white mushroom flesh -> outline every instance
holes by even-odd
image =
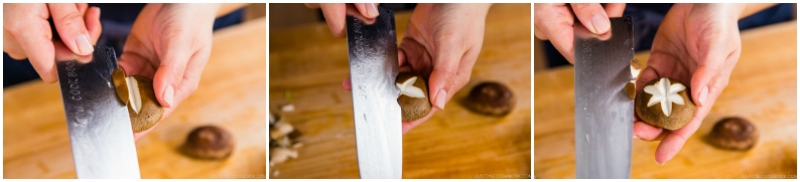
[[[141,95],[140,94],[139,90],[138,83],[134,77],[126,77],[126,81],[129,95],[129,99],[132,109],[133,107],[134,112],[138,114],[141,109],[142,105]]]
[[[286,135],[292,132],[293,130],[293,126],[290,124],[286,122],[277,122],[270,130],[270,137],[274,139],[277,139]]]
[[[396,83],[397,88],[400,90],[400,94],[403,95],[414,98],[425,98],[424,92],[419,88],[414,86],[415,81],[417,80],[417,76],[414,76],[401,83]]]
[[[671,84],[669,79],[665,78],[662,78],[654,84],[646,86],[644,89],[645,92],[652,95],[650,99],[647,104],[647,107],[660,103],[663,112],[665,116],[669,117],[671,113],[672,107],[672,103],[683,105],[684,101],[682,97],[677,93],[685,90],[685,86],[680,83]]]

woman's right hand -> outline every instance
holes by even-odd
[[[598,34],[607,33],[610,29],[610,22],[609,17],[618,17],[622,15],[626,4],[606,4],[604,7],[599,4],[548,4],[536,3],[534,13],[534,35],[541,40],[550,40],[556,49],[571,63],[573,63],[574,57],[573,24],[574,26],[576,16],[579,21],[593,33]]]
[[[341,3],[305,3],[306,7],[315,9],[317,8],[321,8],[324,16],[329,27],[332,33],[336,37],[345,37],[345,17],[347,13],[347,4]],[[375,18],[380,14],[377,8],[378,4],[376,3],[353,3],[352,5],[357,9],[360,14],[366,18],[371,19]]]
[[[101,33],[100,16],[100,9],[96,7],[90,7],[86,4],[72,4],[56,3],[54,4],[5,4],[3,9],[4,51],[12,58],[19,60],[28,58],[42,80],[48,83],[57,82],[55,67],[55,59],[70,59],[72,55],[89,55],[93,53],[95,44]],[[50,25],[48,21],[52,16],[60,41],[54,41]],[[84,59],[76,59],[83,62],[90,60]],[[61,58],[65,55],[69,56],[65,58]]]

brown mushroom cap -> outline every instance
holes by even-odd
[[[396,84],[401,84],[409,79],[415,77],[417,78],[413,85],[413,86],[421,89],[424,94],[424,98],[418,98],[406,96],[401,94],[397,99],[397,101],[401,108],[402,121],[413,121],[421,118],[425,116],[429,113],[431,109],[431,105],[429,99],[429,95],[427,86],[426,79],[420,75],[413,72],[402,72],[398,74],[396,80]]]
[[[721,120],[716,123],[707,138],[707,141],[711,144],[720,148],[735,150],[743,150],[750,149],[757,141],[759,137],[759,133],[753,124],[745,119],[737,117],[729,117]]]
[[[122,102],[127,105],[133,132],[138,133],[148,130],[157,124],[163,115],[164,109],[157,100],[154,91],[152,80],[146,77],[138,75],[127,77],[123,69],[119,68],[112,72],[112,79],[116,87],[117,95]],[[139,94],[140,102],[141,106],[138,113],[134,108],[134,104],[130,100],[131,96],[128,94]],[[135,81],[138,88],[138,92],[131,92],[130,89],[129,81]],[[131,79],[125,79],[127,78],[133,78]]]
[[[672,84],[683,84],[686,88],[686,89],[677,93],[683,100],[685,104],[681,105],[674,103],[668,103],[672,105],[672,111],[668,117],[663,112],[660,103],[648,107],[647,104],[653,95],[643,91],[636,94],[635,105],[635,109],[638,116],[647,124],[662,128],[669,130],[676,130],[682,128],[691,120],[694,115],[695,109],[696,107],[688,95],[688,86],[675,79],[668,78]],[[660,78],[649,81],[644,87],[652,85],[662,79]]]
[[[513,108],[516,102],[515,96],[511,90],[503,84],[496,82],[484,82],[475,86],[464,101],[465,107],[477,113],[489,115],[500,116],[508,114]]]
[[[224,129],[214,126],[208,125],[210,126],[202,126],[195,129],[190,132],[184,144],[181,146],[180,151],[184,154],[191,157],[202,159],[222,159],[227,157],[232,153],[235,143],[232,136]]]
[[[153,87],[152,80],[146,77],[142,76],[133,76],[138,83],[142,101],[141,102],[141,108],[137,114],[133,109],[132,104],[128,104],[128,109],[131,120],[132,126],[134,133],[139,133],[151,128],[157,124],[160,120],[163,115],[164,110],[160,104],[159,104],[153,91]]]

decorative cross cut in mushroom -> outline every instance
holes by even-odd
[[[397,88],[400,90],[400,94],[415,98],[425,98],[425,94],[423,92],[420,88],[413,86],[416,81],[418,77],[414,76],[401,83],[396,83]]]
[[[660,103],[663,112],[668,118],[671,114],[672,110],[672,103],[680,105],[684,105],[684,101],[682,97],[677,93],[685,90],[685,86],[683,84],[679,83],[672,84],[668,78],[662,78],[654,84],[646,86],[644,89],[645,92],[652,95],[650,99],[647,104],[647,107],[650,107],[658,103]]]
[[[413,72],[400,72],[396,78],[395,82],[396,86],[400,92],[398,96],[397,101],[401,109],[402,121],[413,121],[421,118],[427,115],[431,109],[431,105],[428,99],[428,90],[425,78],[420,75]]]
[[[669,130],[676,130],[685,126],[693,117],[696,108],[688,94],[690,88],[685,87],[679,80],[664,77],[662,78],[654,79],[643,85],[642,93],[635,94],[635,110],[637,115],[641,120],[650,125]],[[654,106],[659,103],[661,107]]]

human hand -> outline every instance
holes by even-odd
[[[609,3],[604,7],[599,4],[580,4],[576,3],[570,4],[550,4],[534,3],[534,33],[536,37],[542,40],[550,40],[553,45],[570,63],[574,63],[574,55],[573,26],[575,22],[575,17],[594,34],[602,34],[607,33],[610,29],[610,22],[609,17],[618,17],[622,15],[626,4],[617,4]]]
[[[424,117],[414,121],[403,122],[402,129],[403,134],[428,120],[436,111],[444,109],[445,105],[457,91],[466,85],[470,78],[472,69],[482,46],[484,32],[485,20],[490,4],[419,4],[414,11],[407,27],[405,35],[400,44],[398,52],[398,59],[401,72],[406,71],[413,71],[428,79],[429,99],[434,108]],[[350,78],[343,80],[342,86],[347,90],[351,90]]]
[[[674,131],[666,130],[652,126],[640,121],[634,123],[634,136],[647,141],[661,140],[655,154],[656,163],[663,164],[675,156],[690,136],[696,132],[702,121],[706,117],[718,96],[727,85],[731,73],[740,56],[741,48],[741,41],[737,24],[739,13],[744,9],[740,5],[726,4],[674,4],[663,20],[656,34],[647,66],[642,72],[637,81],[637,92],[641,95],[644,84],[648,81],[662,77],[669,77],[690,85],[690,96],[697,107],[694,115],[690,122],[682,128]]]
[[[119,60],[119,65],[129,75],[141,75],[153,79],[153,87],[157,100],[165,109],[162,119],[171,114],[178,105],[196,90],[203,70],[209,58],[212,45],[212,30],[216,12],[219,6],[215,4],[148,4],[142,10],[135,21],[132,27]],[[137,139],[152,130],[157,125],[141,133],[134,133],[134,138]]]
[[[77,57],[93,54],[94,49],[93,45],[99,37],[102,30],[99,19],[100,15],[100,9],[96,7],[90,7],[86,4],[65,4],[61,3],[47,4],[20,4],[12,3],[4,5],[3,14],[4,40],[4,50],[11,58],[19,60],[27,58],[44,82],[53,83],[58,81],[55,66],[55,60],[68,60],[75,59],[81,62],[87,62],[91,59],[78,59]],[[52,17],[53,21],[60,40],[52,40],[53,36],[48,19]]]
[[[345,37],[345,17],[347,13],[348,9],[348,5],[343,3],[306,3],[305,5],[306,7],[315,9],[317,8],[321,8],[324,16],[329,27],[334,37]],[[367,19],[372,19],[376,18],[379,14],[377,7],[378,3],[353,3],[352,5],[360,14],[362,16]]]

